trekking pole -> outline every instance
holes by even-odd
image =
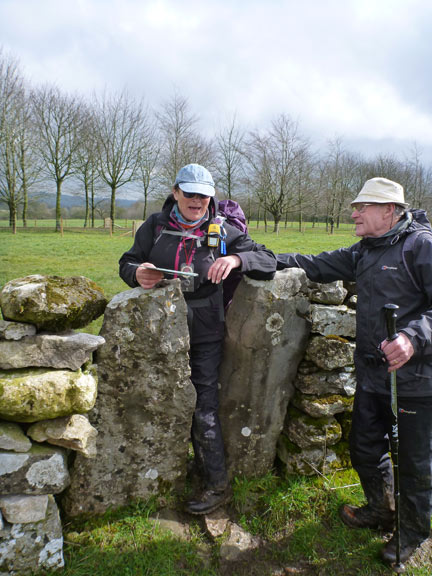
[[[395,513],[395,524],[396,562],[394,568],[395,572],[399,573],[404,571],[405,567],[400,561],[400,498],[399,475],[399,438],[398,415],[397,389],[396,378],[396,371],[390,372],[391,394],[391,408],[393,417],[392,426],[392,436],[391,449],[393,465],[394,487]],[[387,304],[384,306],[386,319],[387,333],[387,341],[395,340],[399,335],[396,330],[396,323],[398,306],[394,304]]]

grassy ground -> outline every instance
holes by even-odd
[[[262,545],[255,551],[246,554],[236,563],[220,563],[217,554],[223,538],[213,542],[207,536],[200,520],[183,516],[189,528],[189,538],[183,540],[160,528],[150,517],[166,505],[181,512],[182,502],[179,496],[168,495],[162,499],[135,503],[130,507],[90,520],[64,524],[66,576],[244,576],[263,576],[291,574],[322,576],[356,575],[363,576],[392,574],[379,560],[378,553],[383,541],[382,536],[366,530],[349,530],[338,520],[337,509],[343,501],[360,503],[362,495],[355,473],[349,470],[339,472],[328,478],[283,477],[275,473],[258,479],[237,479],[233,482],[234,498],[228,510],[231,519],[253,534],[261,537]],[[118,228],[112,237],[104,228],[85,232],[80,228],[65,228],[63,236],[39,224],[36,229],[19,229],[15,236],[5,227],[0,227],[0,287],[9,280],[30,274],[85,275],[102,286],[108,298],[128,287],[118,278],[118,258],[132,243],[131,235]],[[346,226],[330,237],[323,226],[309,227],[301,234],[293,224],[276,235],[252,224],[249,229],[252,237],[277,252],[297,251],[305,253],[314,253],[352,244],[356,241],[351,226]],[[405,572],[413,576],[432,575],[432,557],[429,553]],[[86,329],[96,334],[100,327],[100,319]]]
[[[393,572],[380,562],[379,551],[386,536],[369,530],[352,530],[345,528],[338,517],[337,511],[342,502],[361,503],[362,496],[355,473],[349,470],[339,472],[328,478],[282,477],[274,472],[257,479],[234,479],[233,484],[234,497],[227,509],[230,519],[258,538],[260,542],[259,548],[242,553],[236,560],[220,560],[219,550],[227,534],[212,540],[206,532],[203,520],[183,514],[181,499],[170,496],[145,502],[136,502],[129,507],[106,514],[102,517],[66,523],[64,528],[65,548],[65,576],[218,576],[279,576],[298,573],[304,576],[368,576],[389,575]],[[155,519],[159,511],[166,506],[177,511],[186,528],[186,537],[176,537],[169,529],[163,529]],[[428,551],[416,556],[405,573],[412,576],[430,576],[432,569],[432,554]]]

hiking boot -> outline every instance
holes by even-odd
[[[211,489],[207,489],[202,492],[199,497],[186,503],[186,511],[195,515],[202,515],[210,513],[228,501],[231,497],[231,490],[229,486],[221,490]]]
[[[380,513],[374,510],[368,505],[360,507],[356,507],[345,504],[339,508],[339,514],[344,524],[351,528],[359,528],[380,529],[386,531],[393,531],[394,527],[394,514],[391,510]]]
[[[381,554],[383,561],[389,564],[396,564],[396,538],[394,534],[392,537],[382,549]],[[400,562],[405,563],[414,553],[421,545],[424,540],[419,541],[405,544],[401,541],[400,548]]]

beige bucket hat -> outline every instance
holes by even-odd
[[[393,203],[407,208],[410,205],[406,203],[404,197],[404,189],[400,184],[388,179],[380,177],[376,177],[366,181],[363,187],[356,198],[351,203],[351,205],[358,203]]]

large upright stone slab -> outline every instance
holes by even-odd
[[[189,344],[186,305],[177,279],[150,290],[138,288],[117,294],[107,306],[101,333],[107,342],[97,353],[99,382],[97,403],[90,415],[90,420],[97,430],[97,459],[89,460],[78,453],[71,471],[71,483],[64,502],[66,512],[72,516],[84,513],[102,513],[108,508],[129,504],[134,498],[146,498],[170,486],[181,484],[185,477],[191,422],[196,400],[195,391],[191,382],[188,356]]]
[[[224,356],[220,374],[221,385],[220,404],[220,414],[230,474],[258,475],[266,473],[273,465],[276,452],[277,441],[283,427],[288,403],[294,392],[294,383],[298,366],[307,344],[311,324],[306,319],[309,307],[307,280],[304,271],[297,269],[287,269],[277,273],[273,281],[256,281],[245,277],[237,289],[227,317]]]

